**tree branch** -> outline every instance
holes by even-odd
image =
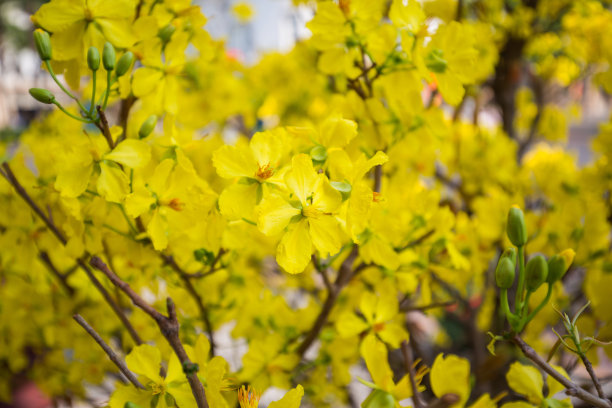
[[[592,394],[586,391],[565,377],[546,362],[542,357],[537,354],[533,348],[523,341],[521,337],[517,334],[511,339],[521,350],[524,355],[557,381],[566,387],[566,393],[569,395],[574,396],[594,406],[601,408],[611,408],[612,404],[609,400],[603,399]]]
[[[122,359],[120,359],[117,355],[101,337],[85,320],[80,314],[74,314],[73,318],[100,346],[110,359],[119,369],[123,374],[136,388],[145,389],[145,388],[138,380],[134,373],[130,371]]]
[[[66,291],[71,297],[75,295],[75,289],[67,282],[66,275],[61,273],[55,266],[52,262],[47,252],[41,251],[39,254],[39,258],[47,267],[50,272],[56,277],[60,284]]]
[[[162,334],[166,339],[179,359],[184,369],[193,366],[179,338],[179,323],[176,314],[175,306],[171,298],[167,298],[167,309],[168,317],[159,312],[138,295],[128,284],[120,278],[112,271],[108,267],[99,257],[93,256],[90,261],[90,265],[102,272],[114,285],[118,287],[131,299],[134,304],[150,316],[157,324]],[[196,373],[190,370],[185,373],[196,401],[199,408],[208,408],[205,392],[202,384],[198,378]]]
[[[413,361],[412,352],[409,346],[407,341],[402,341],[401,348],[404,359],[404,363],[405,369],[409,377],[410,383],[412,390],[412,399],[414,404],[414,408],[422,408],[423,406],[416,382],[414,369],[413,365]]]

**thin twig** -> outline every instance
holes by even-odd
[[[55,266],[52,262],[47,252],[41,251],[39,254],[39,258],[46,266],[51,273],[56,277],[60,284],[66,291],[71,297],[75,295],[75,289],[67,282],[66,275],[61,273]]]
[[[421,236],[413,240],[401,247],[397,248],[396,249],[397,252],[401,252],[405,250],[419,245],[429,238],[430,237],[435,233],[434,229],[428,231]]]
[[[159,312],[138,295],[130,286],[129,284],[121,279],[112,271],[108,267],[99,257],[93,256],[90,261],[90,265],[104,273],[113,284],[118,287],[131,299],[134,304],[150,316],[157,324],[162,334],[166,339],[174,351],[182,365],[196,401],[199,408],[208,408],[208,404],[206,398],[203,386],[195,372],[186,369],[194,366],[190,360],[179,338],[179,324],[174,303],[171,298],[167,298],[167,309],[168,317]]]
[[[422,408],[423,406],[416,382],[414,369],[413,362],[412,351],[409,346],[408,341],[402,341],[401,348],[404,359],[404,363],[405,369],[409,377],[410,383],[412,390],[412,398],[415,408]]]
[[[576,397],[588,403],[601,408],[611,408],[612,404],[609,400],[598,397],[584,390],[556,370],[545,361],[542,357],[537,354],[533,348],[523,341],[517,333],[512,340],[521,350],[524,355],[566,388],[566,394]]]
[[[593,383],[600,398],[607,399],[598,378],[595,373],[592,365],[585,353],[580,353],[580,357]]]
[[[298,355],[303,356],[317,338],[320,332],[327,322],[330,313],[342,288],[349,282],[353,275],[352,267],[354,262],[358,255],[358,246],[354,245],[351,251],[342,263],[332,289],[334,290],[328,291],[326,299],[313,325],[300,345],[297,350]]]
[[[458,395],[449,393],[444,395],[438,399],[435,400],[430,403],[425,407],[427,408],[447,408],[459,402],[460,398]]]
[[[3,170],[2,174],[13,187],[18,194],[30,207],[39,217],[56,237],[63,245],[67,245],[67,240],[55,225],[33,200],[17,179],[11,169],[8,163],[2,163]],[[82,258],[77,258],[77,264],[86,274],[90,280],[116,314],[126,328],[136,344],[142,344],[142,341],[122,310],[104,287],[97,279],[90,269],[85,263]],[[87,253],[85,257],[89,256]]]
[[[423,312],[430,309],[438,308],[442,308],[454,305],[458,302],[455,300],[449,300],[451,301],[439,302],[435,302],[422,306],[414,306],[409,304],[405,306],[400,306],[400,312],[406,312],[419,311]]]
[[[100,120],[97,122],[95,122],[96,125],[102,133],[106,140],[108,145],[111,150],[114,148],[114,144],[110,130],[109,124],[105,114],[100,105],[97,105],[96,107]]]
[[[119,357],[101,337],[85,320],[80,314],[76,314],[72,317],[100,346],[110,359],[119,369],[128,380],[136,387],[144,390],[145,388],[138,380],[134,373],[130,371],[123,360],[119,358]]]

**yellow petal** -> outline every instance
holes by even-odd
[[[320,143],[327,148],[334,147],[345,147],[357,134],[357,123],[351,120],[343,119],[339,117],[331,117],[326,119],[321,126],[320,133]]]
[[[456,76],[451,73],[445,72],[446,73],[437,74],[436,76],[438,84],[438,88],[444,99],[448,104],[454,106],[458,105],[461,101],[465,92],[464,88],[462,84]]]
[[[532,366],[522,364],[518,362],[514,362],[510,367],[506,375],[506,377],[508,384],[512,390],[527,397],[529,401],[535,404],[539,404],[543,398],[542,390],[543,386],[543,379],[538,369]]]
[[[245,177],[254,178],[258,169],[258,165],[251,150],[245,146],[233,146],[225,145],[215,151],[212,158],[213,164],[216,169],[219,176],[226,178]]]
[[[342,240],[343,234],[337,220],[333,216],[323,215],[317,218],[308,217],[310,235],[313,244],[322,257],[324,258],[330,255],[334,255],[338,253],[342,245]]]
[[[361,354],[365,361],[366,365],[374,383],[385,391],[390,392],[394,386],[393,379],[393,374],[388,364],[387,351],[386,346],[372,335],[368,335],[363,341],[360,348]]]
[[[60,191],[62,196],[74,198],[79,196],[87,189],[93,169],[93,162],[85,166],[79,166],[58,173],[55,183],[55,188]]]
[[[145,67],[141,67],[134,72],[132,84],[132,89],[135,96],[140,97],[145,96],[154,91],[159,84],[163,77],[163,72],[159,70],[151,68]]]
[[[166,222],[162,218],[158,211],[155,211],[152,218],[147,226],[147,231],[153,243],[155,250],[161,251],[167,247],[168,243],[168,239],[166,229]]]
[[[236,183],[225,188],[219,197],[219,207],[222,214],[231,220],[241,219],[254,220],[254,211],[257,199],[257,192],[262,186],[258,183],[252,183],[248,184],[242,183]]]
[[[407,340],[408,338],[408,333],[399,325],[395,323],[391,322],[392,323],[385,323],[382,330],[376,333],[380,338],[382,340],[393,348],[399,348],[402,341]]]
[[[98,193],[105,197],[107,201],[120,203],[124,199],[129,192],[129,180],[126,174],[119,168],[114,165],[107,164],[107,163],[103,161],[99,163],[101,172],[97,182],[97,187]]]
[[[132,217],[137,217],[149,211],[151,207],[155,202],[155,200],[148,190],[142,188],[142,190],[135,191],[132,193],[127,195],[125,199],[125,208],[127,213]]]
[[[551,376],[549,375],[547,378],[547,383],[549,391],[548,395],[551,397],[560,392],[565,390],[567,388],[560,383]],[[557,371],[563,376],[569,380],[570,378],[566,371],[560,366],[552,365],[553,368]]]
[[[443,354],[439,354],[436,358],[432,367],[430,375],[430,382],[433,393],[439,398],[446,394],[452,393],[458,395],[460,399],[453,407],[460,407],[464,405],[468,398],[470,393],[470,380],[469,382],[470,369],[469,360],[454,355],[448,355],[444,358]]]
[[[346,312],[339,316],[336,322],[336,327],[341,337],[348,338],[352,338],[367,330],[369,326],[364,320],[360,318],[352,312]]]
[[[291,225],[288,230],[283,236],[278,246],[277,251],[276,259],[279,265],[288,272],[293,274],[300,273],[304,270],[310,261],[312,250],[312,245],[308,231],[308,223],[306,219],[300,221]]]
[[[299,408],[300,406],[301,400],[304,394],[304,391],[302,386],[298,384],[295,388],[289,391],[284,395],[282,399],[277,401],[271,402],[268,406],[268,408]]]
[[[133,348],[131,352],[126,356],[125,360],[128,367],[133,372],[144,376],[151,380],[156,381],[160,379],[159,373],[161,362],[161,353],[158,348],[147,344],[143,344]]]
[[[143,141],[134,139],[126,139],[117,145],[111,152],[104,155],[105,159],[117,162],[132,168],[137,168],[145,166],[149,162],[151,154],[151,150],[149,145]]]
[[[285,149],[283,145],[284,141],[277,132],[268,131],[264,132],[259,132],[254,134],[249,145],[256,161],[261,167],[268,164],[272,167],[276,167],[280,160]]]
[[[313,193],[312,206],[321,212],[329,214],[336,212],[342,203],[342,196],[340,192],[332,187],[329,181],[325,175],[319,174],[317,177]]]
[[[310,156],[305,154],[299,154],[293,157],[291,170],[288,171],[285,177],[285,181],[290,190],[294,193],[301,202],[305,204],[307,199],[314,191],[317,180],[317,175],[314,170]]]
[[[96,22],[101,29],[106,39],[118,48],[127,48],[134,44],[136,38],[132,31],[131,24],[131,19],[127,20],[123,19],[119,20],[102,18],[96,18]]]
[[[271,195],[270,197],[264,198],[258,208],[258,228],[266,235],[277,235],[287,227],[293,217],[300,214],[300,210],[290,205],[287,201],[276,195]]]
[[[85,20],[85,0],[76,1],[66,0],[55,0],[50,2],[43,4],[33,16],[32,18],[37,25],[54,34],[65,29],[70,25],[76,22]]]
[[[121,385],[117,386],[110,399],[109,404],[110,408],[123,408],[128,401],[136,404],[141,407],[149,407],[152,399],[153,395],[149,390],[142,390],[136,388],[130,384],[131,385]]]

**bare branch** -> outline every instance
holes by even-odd
[[[123,360],[119,358],[119,357],[101,337],[85,320],[81,315],[75,314],[73,318],[100,346],[110,359],[119,369],[128,380],[136,387],[144,390],[145,388],[138,380],[134,373],[130,371]]]
[[[423,404],[421,400],[421,396],[418,389],[415,377],[413,362],[412,352],[407,341],[402,341],[401,348],[404,359],[404,363],[405,369],[409,377],[410,383],[412,390],[412,399],[414,404],[414,408],[422,408]]]

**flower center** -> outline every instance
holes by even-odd
[[[185,205],[179,198],[174,198],[172,199],[166,203],[163,203],[175,211],[181,211],[184,209]]]
[[[377,333],[383,330],[385,326],[385,323],[383,322],[378,322],[380,323],[375,323],[372,328],[375,333]]]
[[[246,389],[243,385],[238,392],[238,400],[241,408],[257,408],[259,403],[260,395],[254,390],[249,385]]]
[[[270,164],[265,164],[264,166],[260,165],[258,166],[258,170],[256,171],[255,176],[258,180],[265,180],[271,177],[274,173],[274,169],[272,168],[271,168]]]
[[[93,12],[88,8],[86,8],[85,11],[85,17],[86,21],[90,22],[94,20]]]
[[[302,209],[302,215],[309,218],[319,218],[323,213],[319,210],[315,208],[311,205],[307,206]]]
[[[155,395],[156,395],[165,393],[166,387],[164,382],[158,383],[153,382],[148,385],[150,386],[154,396]]]

